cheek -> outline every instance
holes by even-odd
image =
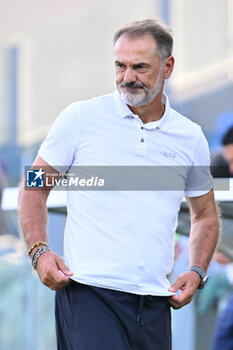
[[[123,81],[124,79],[124,75],[122,73],[116,72],[115,75],[115,80],[117,85]]]
[[[150,76],[145,74],[138,74],[137,80],[142,83],[148,88],[151,88],[152,87],[154,83],[153,81],[153,77]]]

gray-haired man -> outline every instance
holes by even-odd
[[[66,108],[57,119],[46,139],[43,143],[34,162],[34,166],[56,171],[56,165],[62,165],[66,171],[72,166],[85,165],[176,166],[176,175],[184,186],[178,191],[73,191],[68,192],[68,213],[64,242],[64,261],[45,246],[46,234],[46,201],[50,191],[25,191],[22,186],[19,199],[21,225],[32,257],[41,281],[56,292],[56,317],[58,349],[99,350],[170,350],[171,344],[170,305],[177,310],[191,301],[197,288],[203,286],[207,278],[207,269],[218,239],[219,225],[212,187],[212,179],[208,172],[197,188],[192,170],[182,173],[184,167],[209,166],[209,153],[207,143],[199,126],[182,116],[171,108],[167,96],[163,93],[164,81],[171,76],[174,64],[172,53],[173,40],[169,28],[158,19],[148,19],[127,24],[116,33],[114,39],[116,82],[116,93],[85,101],[77,102]],[[190,234],[190,271],[184,272],[171,287],[166,277],[172,269],[174,250],[174,236],[180,204],[185,194],[190,205],[192,226]],[[42,242],[39,247],[34,245],[38,242]],[[179,296],[174,294],[181,289]]]

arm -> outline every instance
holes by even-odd
[[[18,201],[19,207],[19,221],[26,241],[29,248],[37,242],[47,240],[46,228],[47,226],[47,211],[46,202],[52,187],[33,190],[25,190],[25,184],[24,181],[20,188]],[[51,251],[49,251],[41,255],[38,260],[37,269],[38,274],[42,283],[54,290],[59,289],[69,283],[69,277],[73,274],[64,263],[61,257]],[[54,168],[50,167],[48,163],[43,160],[40,156],[37,156],[33,164],[33,167],[46,169],[46,172],[55,173],[59,174]],[[34,248],[30,255],[31,258],[38,248]],[[59,272],[61,271],[64,275],[64,276]]]
[[[218,241],[219,233],[219,222],[217,210],[214,198],[213,189],[208,193],[199,197],[191,197],[187,198],[190,209],[191,217],[191,228],[189,242],[189,251],[190,267],[196,265],[200,266],[204,269],[207,270],[209,264],[215,250]],[[177,292],[180,288],[181,292],[179,295],[175,295],[169,298],[170,305],[174,308],[177,309],[189,303],[192,299],[200,283],[200,278],[197,273],[193,271],[189,271],[179,276],[177,280],[168,290],[172,292]]]

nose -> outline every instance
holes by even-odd
[[[134,70],[129,67],[125,70],[124,75],[124,79],[123,79],[125,83],[135,82],[136,80],[136,75],[134,71]]]

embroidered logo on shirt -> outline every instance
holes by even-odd
[[[176,153],[172,151],[166,151],[166,149],[163,153],[164,156],[168,158],[175,158],[176,157]]]

